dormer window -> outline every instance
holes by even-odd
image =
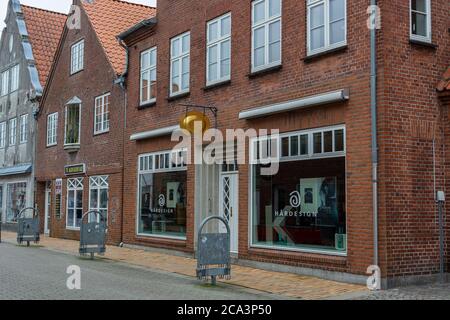
[[[73,74],[83,70],[84,66],[84,40],[82,40],[72,45],[71,50],[71,74]]]

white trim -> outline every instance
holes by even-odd
[[[2,122],[0,122],[0,149],[4,149],[6,147],[7,137],[7,122],[6,120]]]
[[[239,113],[239,119],[251,119],[273,114],[285,112],[308,107],[327,104],[335,102],[340,102],[345,101],[349,99],[349,90],[343,89],[336,91],[310,96],[295,100],[264,106],[251,109],[244,110]]]
[[[210,86],[216,84],[227,81],[231,79],[231,63],[232,41],[231,34],[232,36],[232,24],[231,11],[225,14],[207,22],[207,30],[206,40],[207,44],[206,53],[206,86]],[[229,41],[229,61],[230,59],[228,74],[229,75],[221,77],[221,70],[222,54],[221,45]],[[209,79],[210,58],[209,49],[215,46],[217,47],[217,66],[216,79],[212,80]],[[230,32],[222,37],[222,21],[228,18],[230,19]],[[217,23],[218,27],[217,29],[218,35],[217,39],[210,41],[210,26],[215,23]]]
[[[412,0],[410,0],[409,2],[410,8],[409,6],[410,20],[410,39],[423,42],[430,43],[432,42],[432,24],[431,5],[431,1],[429,0],[424,0],[426,3],[426,8],[427,12],[422,13],[426,15],[427,36],[424,36],[413,34],[412,13]]]
[[[77,42],[71,45],[70,50],[70,74],[72,75],[84,69],[84,50],[85,48],[84,43],[84,39],[82,39]]]
[[[22,144],[27,143],[29,134],[29,116],[28,114],[24,114],[20,116],[19,129],[19,144]],[[25,121],[25,125],[24,123]]]
[[[347,9],[347,0],[341,0],[344,1],[344,40],[333,44],[330,43],[330,15],[329,4],[330,0],[307,0],[307,56],[309,56],[324,52],[348,45],[347,44],[347,35],[348,30],[347,22],[348,24]],[[311,48],[311,17],[310,15],[311,9],[322,4],[324,7],[323,15],[324,13],[324,46],[313,50]]]
[[[109,132],[110,130],[110,105],[111,101],[110,100],[111,94],[109,91],[108,93],[98,96],[94,98],[94,135],[96,135]],[[100,112],[100,122],[97,122],[97,107],[99,107],[101,111]],[[97,131],[97,124],[100,124],[101,129]],[[99,106],[98,104],[97,106],[97,101],[101,101]],[[107,97],[108,97],[108,103],[105,102]],[[108,117],[105,116],[107,115]]]
[[[102,210],[106,210],[106,222],[108,226],[109,224],[109,197],[110,193],[109,184],[109,176],[107,175],[96,175],[98,176],[93,176],[89,177],[89,190],[88,205],[89,211],[94,210],[98,211]],[[107,204],[106,208],[100,208],[100,191],[102,190],[107,190]],[[91,192],[92,190],[96,190],[98,191],[97,196],[97,207],[95,208],[91,207]],[[99,186],[97,185],[93,185],[94,179],[96,179],[97,178],[101,178],[99,179],[105,180],[106,185]],[[90,220],[90,216],[88,216],[88,222]],[[98,215],[98,221],[100,217]]]
[[[156,77],[157,79],[157,47],[155,46],[153,47],[142,52],[141,51],[140,58],[140,80],[139,84],[140,92],[139,91],[140,99],[140,104],[141,106],[146,104],[155,102],[156,101],[156,97],[151,97],[151,75],[152,71],[155,71]],[[147,92],[149,100],[143,100],[142,91],[143,91],[142,82],[143,75],[144,73],[148,73],[149,81]],[[148,54],[148,66],[149,67],[144,70],[143,71],[142,62],[144,54]],[[154,52],[155,56],[155,63],[153,66],[151,63],[151,56]],[[156,80],[155,78],[155,87],[156,85]]]
[[[274,67],[278,66],[282,64],[283,41],[283,37],[282,30],[283,29],[282,20],[283,5],[282,0],[280,0],[280,11],[279,15],[269,16],[269,0],[252,0],[251,21],[251,72],[253,73]],[[275,22],[280,22],[280,59],[269,63],[269,26]],[[264,38],[265,61],[263,65],[255,67],[255,30],[259,29],[264,26],[265,40]],[[263,2],[264,2],[265,6],[265,16],[264,20],[257,23],[254,20],[254,9],[256,5]]]
[[[82,104],[81,102],[79,103],[69,103],[65,105],[65,114],[64,133],[64,145],[65,147],[70,146],[79,146],[81,143],[81,110]],[[78,106],[79,110],[79,122],[78,127],[79,131],[78,136],[78,142],[76,143],[67,143],[67,111],[68,107],[72,107],[74,106]]]
[[[170,72],[169,87],[170,97],[175,97],[182,94],[190,92],[190,52],[191,42],[190,31],[189,31],[175,37],[170,40]],[[173,90],[173,61],[179,61],[179,90],[175,92]],[[188,86],[186,89],[182,89],[183,67],[183,59],[188,57],[189,62],[188,71],[187,73],[189,77],[188,82]],[[178,40],[179,42],[179,47],[180,53],[176,56],[174,56],[172,51],[173,47],[173,43]],[[189,40],[189,47],[186,53],[182,51],[183,45],[183,38],[188,36]]]
[[[83,214],[84,214],[83,209],[84,177],[79,177],[77,178],[67,178],[66,202],[66,229],[70,230],[79,231],[81,227],[76,227],[76,212],[77,208],[76,204],[77,194],[80,190],[81,191],[82,197],[82,205],[81,209]],[[68,221],[69,201],[69,191],[74,191],[74,207],[72,208],[74,211],[73,221],[74,225],[70,226],[68,226]],[[73,187],[69,187],[69,182],[71,181],[75,181],[77,185],[81,185],[81,187],[77,186]]]
[[[58,123],[58,119],[59,115],[58,112],[50,113],[47,117],[47,133],[46,146],[49,147],[57,145],[57,137]],[[55,141],[49,143],[49,138],[52,138],[52,141]],[[50,127],[49,124],[54,124]],[[48,135],[50,131],[51,135]]]
[[[156,129],[139,133],[132,134],[130,137],[130,141],[135,141],[153,138],[168,135],[170,135],[175,131],[181,130],[179,125],[173,125],[175,126],[170,126]]]
[[[12,118],[8,120],[9,124],[9,133],[8,146],[15,146],[17,143],[17,118]],[[12,130],[14,127],[14,132],[12,132]],[[14,126],[12,126],[12,123],[14,123]]]

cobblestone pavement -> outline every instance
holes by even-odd
[[[412,286],[404,287],[396,289],[392,289],[383,291],[373,292],[359,296],[353,298],[353,299],[364,300],[450,300],[450,283],[444,284],[438,284],[428,285]]]
[[[252,300],[277,298],[269,294],[230,285],[220,284],[215,288],[200,283],[193,278],[130,266],[122,263],[104,259],[97,259],[93,261],[67,254],[55,252],[36,247],[21,247],[11,244],[0,243],[0,300],[11,299],[50,299],[85,300],[119,299],[134,300],[149,299],[153,300],[162,299],[178,300],[185,299],[206,300],[210,299],[233,300],[247,299]],[[81,269],[81,290],[69,290],[65,284],[69,276],[66,272],[69,265],[78,265]]]

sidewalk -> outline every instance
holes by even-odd
[[[330,299],[367,293],[365,286],[335,282],[312,277],[286,273],[268,271],[235,265],[232,265],[232,279],[224,282],[230,284],[248,288],[291,298],[311,300],[322,299]],[[191,277],[195,277],[196,260],[194,259],[138,249],[123,248],[112,246],[108,246],[104,258],[122,262],[147,268],[159,270]],[[39,245],[47,249],[75,255],[78,255],[79,242],[75,241],[52,238],[42,236],[41,241]],[[2,241],[10,243],[16,244],[16,234],[9,232],[2,232]]]

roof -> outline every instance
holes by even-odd
[[[13,175],[23,174],[32,172],[32,165],[30,164],[22,164],[12,167],[0,168],[0,176],[4,176]]]
[[[146,20],[156,15],[156,8],[127,2],[119,0],[96,0],[91,3],[82,1],[82,5],[104,50],[116,74],[123,74],[125,70],[126,58],[126,51],[117,40],[116,36],[134,26],[141,21]]]
[[[437,90],[441,92],[448,91],[450,91],[450,65],[447,70],[444,74],[442,79],[438,85]]]
[[[36,8],[24,5],[21,5],[24,20],[26,24],[29,40],[31,44],[34,58],[39,75],[40,83],[44,86],[47,80],[59,42],[67,16],[63,14]]]

